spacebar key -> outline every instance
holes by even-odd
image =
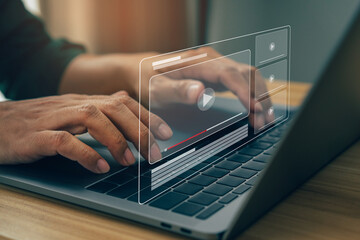
[[[183,194],[172,192],[170,192],[156,199],[148,205],[155,207],[166,210],[168,210],[172,208],[182,202],[186,199],[188,198],[188,196]]]

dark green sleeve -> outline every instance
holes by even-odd
[[[57,89],[63,73],[72,59],[86,50],[80,45],[74,44],[62,39],[53,40],[47,33],[42,22],[37,18],[26,11],[21,1],[17,0],[0,0],[0,89],[7,98],[15,100],[33,98],[57,94]]]

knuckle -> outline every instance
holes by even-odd
[[[108,103],[110,104],[108,105],[109,109],[110,109],[115,112],[115,111],[118,112],[122,112],[126,106],[121,99],[122,98],[117,98],[115,99]]]
[[[151,121],[152,124],[156,124],[159,125],[162,121],[162,119],[160,117],[153,113],[149,113],[151,114],[146,114],[147,120]]]
[[[114,100],[110,101],[106,101],[103,103],[103,107],[106,109],[113,111],[117,108],[118,104],[116,101],[117,100]]]
[[[177,84],[176,88],[185,89],[186,89],[187,85],[188,87],[188,82],[185,80],[180,80],[175,82],[177,82]]]
[[[72,135],[69,133],[65,131],[58,131],[60,132],[56,132],[53,137],[53,144],[57,147],[62,145],[68,142],[70,139]]]
[[[219,76],[226,78],[232,78],[240,74],[237,68],[232,66],[226,66],[221,73],[221,75]]]
[[[118,134],[115,136],[114,143],[116,146],[123,146],[127,143],[126,142],[124,138],[121,134]]]
[[[141,139],[145,139],[146,140],[149,136],[149,129],[144,126],[140,126],[139,133],[139,135]]]
[[[238,73],[239,72],[237,68],[232,66],[228,66],[227,68],[226,66],[225,72],[226,72],[230,74]]]
[[[119,97],[120,102],[126,105],[131,103],[132,102],[132,98],[130,96],[126,95],[123,95]]]
[[[82,147],[80,151],[81,151],[81,156],[82,156],[86,159],[92,159],[90,158],[94,157],[94,153],[89,149],[86,147]]]
[[[93,117],[97,115],[99,110],[98,109],[95,105],[91,104],[87,104],[80,106],[80,110],[79,108],[80,113],[82,113],[83,117],[86,118]]]

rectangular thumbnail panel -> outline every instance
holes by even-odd
[[[270,112],[269,115],[274,115],[273,121],[270,122],[262,127],[257,129],[257,128],[254,129],[255,133],[256,134],[267,128],[267,127],[276,123],[286,118],[287,116],[287,103],[288,99],[287,98],[288,96],[287,89],[285,89],[278,92],[271,94],[269,97],[262,100],[257,103],[258,104],[264,104],[261,102],[265,101],[269,101],[269,98],[272,102],[276,102],[277,104],[272,106],[268,111]],[[257,117],[261,117],[260,116],[255,114],[255,122]]]
[[[288,29],[283,29],[281,30],[275,31],[268,33],[263,34],[256,36],[256,43],[255,64],[256,67],[287,56],[288,54]]]
[[[287,59],[276,62],[256,70],[256,75],[255,73],[256,78],[255,83],[255,95],[256,99],[259,99],[265,97],[275,91],[286,88],[288,79],[288,64]],[[267,91],[263,91],[262,86],[262,85],[258,83],[261,81],[265,81],[267,87]],[[258,79],[258,78],[262,78],[263,79]]]

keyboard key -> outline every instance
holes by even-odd
[[[130,175],[134,177],[138,176],[138,164],[134,165],[133,165],[129,167],[128,167],[124,170],[118,173],[119,175],[120,173]]]
[[[250,148],[254,148],[258,149],[265,150],[271,147],[272,145],[273,144],[263,142],[259,142],[257,141],[255,142],[250,144],[249,146]]]
[[[191,175],[195,173],[195,171],[190,169],[191,170],[188,170],[185,172],[179,175],[178,178],[185,179],[187,178]]]
[[[247,179],[252,177],[253,176],[258,172],[246,169],[240,168],[230,173],[230,175],[238,177],[245,178]]]
[[[242,166],[242,168],[243,168],[259,171],[263,169],[264,167],[265,169],[266,164],[264,163],[252,161],[251,161],[247,163]]]
[[[156,188],[155,190],[151,191],[151,187],[150,186],[140,191],[140,199],[137,198],[139,197],[137,191],[135,194],[130,196],[127,200],[135,202],[139,202],[137,201],[140,200],[140,202],[144,202],[147,201],[157,195],[161,193],[166,194],[164,193],[170,191],[168,187],[166,186],[161,186]]]
[[[241,185],[233,191],[233,193],[238,194],[242,194],[251,188],[251,186],[245,185]]]
[[[271,148],[267,150],[264,152],[264,154],[269,155],[273,155],[276,150],[275,148]]]
[[[193,195],[203,189],[204,188],[200,186],[195,184],[188,183],[184,183],[174,189],[174,191],[189,195]]]
[[[231,156],[226,158],[227,160],[241,163],[244,163],[250,160],[251,159],[253,158],[250,156],[237,153],[235,154],[234,154]]]
[[[268,160],[270,160],[272,156],[263,154],[260,155],[253,158],[255,159],[252,159],[255,161],[262,162],[266,163],[270,161]]]
[[[133,202],[138,202],[138,193],[132,195],[128,198],[126,199]]]
[[[197,171],[203,169],[201,168],[205,168],[208,164],[204,163],[200,163],[198,164],[194,167],[189,170],[192,170]]]
[[[258,177],[256,176],[252,178],[246,182],[244,183],[251,186],[253,186],[255,184],[258,179]]]
[[[135,179],[131,181],[119,187],[118,187],[107,193],[109,195],[120,198],[126,198],[135,193],[138,191],[138,183],[137,179]]]
[[[211,177],[203,175],[199,175],[197,176],[196,176],[189,180],[190,183],[192,183],[203,186],[207,186],[216,181],[216,178]]]
[[[244,148],[239,151],[238,152],[238,153],[247,155],[252,156],[256,156],[260,154],[260,152],[261,154],[263,150],[259,149],[255,149],[246,147]]]
[[[149,177],[141,176],[140,180],[141,188],[142,189],[146,188],[147,187],[151,186],[151,178]],[[132,181],[136,180],[137,182],[138,180],[137,176],[136,179],[135,177]],[[128,184],[127,182],[126,184]]]
[[[210,186],[203,191],[204,192],[219,196],[222,196],[231,191],[232,189],[233,188],[222,185],[218,184],[214,184]]]
[[[220,168],[228,170],[233,170],[239,167],[240,165],[241,167],[241,163],[239,163],[232,161],[223,161],[215,165],[216,168]]]
[[[220,184],[226,185],[231,187],[235,187],[239,185],[244,182],[245,182],[245,179],[233,176],[227,176],[223,178],[218,181],[219,185]]]
[[[174,192],[169,192],[164,195],[156,199],[149,204],[151,206],[166,210],[168,210],[174,207],[188,198],[188,196],[186,195]]]
[[[205,208],[202,206],[191,203],[186,202],[184,203],[183,203],[174,209],[173,212],[179,213],[188,216],[193,216]]]
[[[205,210],[196,217],[200,219],[202,219],[203,220],[208,218],[217,212],[224,207],[224,205],[217,203],[214,204]]]
[[[203,205],[209,205],[218,199],[216,196],[205,193],[200,192],[188,200],[191,202]]]
[[[156,188],[155,190],[151,191],[151,187],[150,186],[146,188],[142,190],[141,189],[140,196],[140,202],[144,202],[147,201],[158,194],[167,192],[168,190],[169,192],[169,188],[165,186],[161,186]],[[138,192],[136,192],[136,193],[130,196],[127,200],[135,202],[138,202]]]
[[[226,196],[219,200],[219,203],[226,204],[228,204],[232,201],[237,198],[237,195],[230,193],[226,195]]]
[[[202,162],[204,163],[208,163],[209,164],[214,162],[220,159],[220,157],[218,156],[215,156],[211,157],[207,159],[204,161]]]
[[[266,136],[262,137],[258,140],[261,142],[264,142],[273,144],[278,142],[280,138],[276,137]]]
[[[211,168],[202,173],[203,175],[212,176],[210,177],[220,178],[224,176],[230,172],[230,171],[222,169],[216,168]]]
[[[122,185],[128,182],[133,179],[134,179],[134,176],[128,174],[121,172],[117,173],[107,178],[106,177],[106,181],[112,182],[118,184],[118,185]]]
[[[281,135],[281,133],[274,131],[272,133],[271,131],[268,135],[272,137],[280,137]]]
[[[87,189],[93,191],[100,193],[104,193],[109,191],[119,186],[113,183],[102,181],[99,182],[94,184],[88,187]]]

